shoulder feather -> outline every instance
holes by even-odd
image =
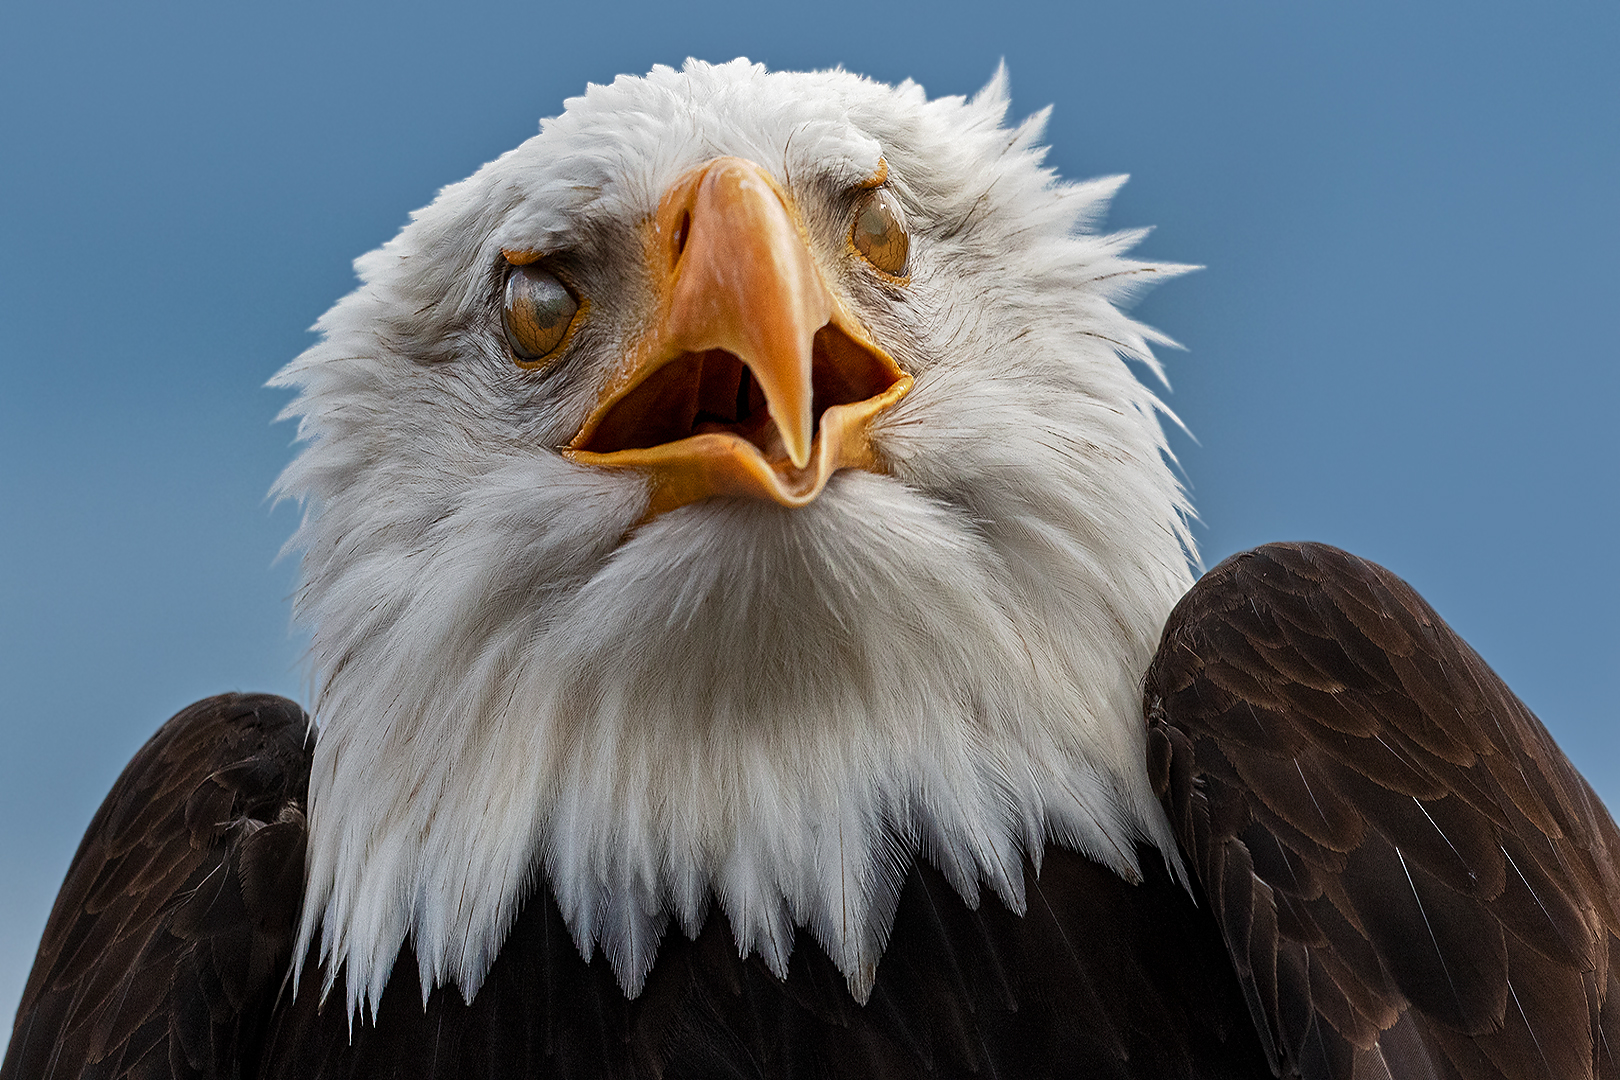
[[[296,704],[273,696],[228,694],[198,702],[171,718],[133,758],[92,820],[56,901],[22,999],[0,1080],[29,1077],[175,1077],[235,1075],[237,1058],[259,1038],[286,968],[301,895],[306,832],[303,809],[310,763],[308,720]]]
[[[1194,874],[1208,895],[1258,1025],[1269,1037],[1281,1075],[1323,1077],[1547,1077],[1562,1080],[1617,1075],[1613,1048],[1620,1045],[1611,958],[1617,955],[1620,837],[1608,813],[1535,716],[1406,583],[1383,568],[1323,544],[1272,544],[1228,559],[1205,576],[1173,611],[1146,681],[1150,773]]]

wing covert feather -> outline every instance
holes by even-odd
[[[1270,1036],[1281,1075],[1315,1078],[1413,1077],[1578,1080],[1616,1076],[1620,1039],[1611,962],[1620,934],[1620,840],[1610,816],[1534,715],[1404,581],[1380,567],[1323,544],[1274,544],[1234,556],[1208,573],[1173,611],[1145,683],[1150,775],[1225,938],[1260,1029]]]
[[[308,721],[298,705],[274,696],[228,694],[198,702],[171,718],[132,759],[95,815],[75,856],[51,914],[23,996],[0,1080],[40,1077],[158,1078],[238,1075],[242,1055],[251,1056],[285,971],[301,896],[306,832],[303,810],[309,770]]]

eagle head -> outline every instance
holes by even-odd
[[[1174,267],[1126,258],[1139,234],[1091,231],[1122,178],[1067,184],[1042,165],[1043,113],[1009,127],[1004,74],[972,98],[928,99],[917,84],[884,85],[841,71],[785,74],[740,60],[594,84],[528,141],[443,192],[392,240],[356,263],[362,284],[319,321],[320,340],[278,375],[305,444],[276,487],[304,504],[297,613],[310,627],[317,725],[308,880],[298,956],[318,942],[329,989],[344,970],[350,1011],[375,1002],[408,935],[427,989],[452,981],[473,995],[526,897],[549,888],[584,955],[603,949],[627,994],[637,994],[671,923],[693,935],[717,902],[744,950],[784,974],[797,927],[806,927],[865,999],[912,859],[929,859],[972,905],[985,887],[1021,911],[1024,863],[1058,842],[1133,877],[1138,843],[1175,851],[1144,772],[1139,683],[1166,614],[1190,583],[1187,505],[1168,463],[1157,398],[1127,369],[1161,339],[1115,305]]]

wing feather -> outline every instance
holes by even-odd
[[[43,1077],[163,1078],[237,1075],[238,1057],[261,1037],[290,952],[302,886],[309,755],[307,719],[297,705],[279,697],[231,694],[197,702],[168,721],[131,761],[91,822],[56,901],[21,1002],[0,1079]]]
[[[1206,575],[1173,612],[1146,682],[1150,775],[1212,907],[1260,1028],[1269,1035],[1282,1074],[1315,1077],[1551,1078],[1575,1080],[1616,1075],[1617,1026],[1612,963],[1620,932],[1616,906],[1620,837],[1611,818],[1535,717],[1406,583],[1380,567],[1321,544],[1274,544],[1231,558]]]

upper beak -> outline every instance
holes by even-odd
[[[662,197],[646,247],[657,295],[656,315],[603,391],[597,405],[564,453],[580,464],[641,469],[654,483],[647,517],[713,495],[753,495],[797,507],[812,502],[839,467],[875,468],[877,459],[866,432],[871,419],[900,400],[913,384],[888,354],[874,344],[826,286],[783,194],[763,170],[747,160],[722,156],[684,175]]]

